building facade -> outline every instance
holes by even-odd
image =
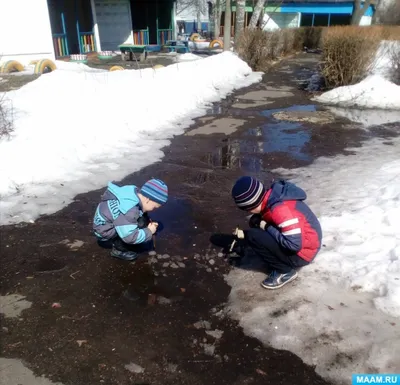
[[[120,44],[152,45],[163,44],[166,40],[174,38],[175,30],[175,0],[30,0],[13,0],[11,1],[0,1],[0,56],[3,60],[17,60],[23,63],[45,57],[51,59],[66,57],[72,54],[84,54],[97,51],[117,51]]]
[[[286,28],[321,26],[350,25],[354,9],[354,1],[350,0],[283,0],[277,2],[269,1],[267,5],[264,9],[262,22],[260,26],[265,30],[270,30]],[[361,19],[360,25],[371,25],[373,16],[375,12],[375,5],[370,5]],[[245,10],[245,23],[247,25],[253,13],[254,5],[252,0],[247,2]],[[235,3],[233,3],[232,10],[232,36],[234,32],[236,9]],[[223,35],[224,17],[224,12],[222,12],[221,21],[220,35]]]

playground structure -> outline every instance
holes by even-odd
[[[146,51],[157,50],[157,47],[166,44],[166,42],[175,38],[175,0],[47,0],[50,18],[55,56],[57,58],[65,58],[73,54],[87,54],[95,51],[99,52],[103,50],[114,51],[118,50],[119,46],[129,45],[140,51],[142,46],[147,47]]]
[[[29,65],[34,65],[34,74],[38,75],[47,73],[56,70],[56,64],[52,60],[48,59],[44,59],[40,60],[34,60],[29,63]],[[7,74],[17,72],[21,72],[25,70],[25,66],[16,60],[9,60],[4,62],[0,66],[0,73]]]
[[[85,54],[96,50],[94,31],[93,16],[91,6],[92,0],[47,0],[55,57],[58,58],[66,57],[72,54]]]
[[[123,59],[146,60],[149,53],[165,50],[180,53],[190,52],[190,48],[222,48],[222,41],[218,40],[210,42],[195,34],[190,39],[182,40],[176,39],[175,20],[176,7],[175,0],[37,0],[27,3],[23,0],[14,0],[6,5],[0,2],[0,12],[7,12],[6,29],[13,28],[18,32],[11,36],[0,37],[0,42],[3,49],[3,55],[0,69],[0,73],[31,72],[38,74],[51,72],[57,68],[57,60],[67,60],[78,63],[86,63],[94,55],[106,64],[108,60],[114,65],[119,64],[112,59],[120,52]],[[21,7],[25,7],[26,13],[20,14]]]

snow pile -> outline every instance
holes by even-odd
[[[378,49],[373,65],[371,66],[370,75],[359,83],[354,85],[339,87],[324,93],[314,98],[316,101],[330,105],[337,105],[343,107],[374,108],[388,110],[400,110],[400,87],[388,80],[390,76],[393,66],[393,52],[400,50],[400,43],[392,41],[383,41]]]
[[[343,107],[375,108],[380,109],[400,109],[400,87],[379,75],[372,75],[369,76],[359,83],[351,86],[345,86],[336,88],[314,98],[314,100],[331,105],[339,105]]]
[[[202,59],[202,57],[201,56],[190,53],[186,53],[184,54],[177,54],[176,56],[176,60],[177,62],[181,62],[192,61]]]
[[[161,159],[163,155],[161,148],[169,144],[168,139],[183,132],[193,119],[206,113],[212,102],[217,102],[235,89],[250,85],[261,80],[261,73],[252,73],[249,66],[232,53],[222,53],[205,59],[170,65],[162,69],[128,70],[111,72],[86,70],[86,66],[70,62],[66,67],[45,75],[21,88],[6,95],[13,103],[15,122],[15,135],[11,141],[0,141],[0,224],[35,220],[39,215],[53,213],[72,201],[76,194],[104,186],[108,180],[117,180]],[[68,70],[74,67],[79,70]]]
[[[276,348],[291,350],[309,364],[315,365],[318,373],[338,383],[348,383],[352,373],[400,373],[400,159],[400,138],[395,138],[386,146],[382,140],[373,140],[364,147],[353,149],[355,155],[321,158],[309,167],[290,170],[281,169],[273,171],[286,178],[296,175],[292,180],[308,193],[308,202],[321,220],[323,232],[323,246],[314,263],[300,271],[298,280],[277,292],[268,292],[258,285],[265,275],[251,270],[236,269],[228,275],[227,280],[232,289],[228,305],[232,315],[239,320],[246,333],[256,337]]]
[[[108,70],[89,67],[89,66],[83,63],[72,62],[68,62],[59,60],[56,60],[55,63],[58,70],[68,71],[83,72],[107,72]]]

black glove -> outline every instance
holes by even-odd
[[[147,213],[144,213],[143,215],[139,217],[137,221],[139,230],[140,229],[147,228],[151,220]]]
[[[262,216],[259,214],[253,214],[249,220],[249,227],[252,228],[260,228],[260,224],[262,220]]]

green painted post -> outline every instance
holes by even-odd
[[[158,12],[158,1],[156,0],[156,27],[157,41],[157,45],[160,45],[159,33],[159,29]]]
[[[172,34],[171,39],[174,40],[176,39],[175,34],[175,17],[174,6],[175,2],[173,0],[171,3],[171,21],[170,26],[171,32]]]

